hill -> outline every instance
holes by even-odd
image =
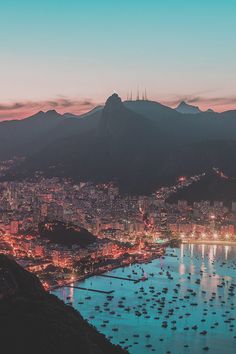
[[[95,111],[88,116],[85,121],[81,115],[81,117],[64,115],[59,114],[54,110],[44,112],[41,111],[30,117],[21,120],[7,121],[0,122],[0,161],[10,159],[16,156],[23,157],[29,157],[41,150],[45,147],[60,139],[67,137],[81,134],[91,129],[96,126],[97,122],[96,116],[97,112]]]
[[[66,305],[56,297],[44,291],[38,279],[33,275],[27,272],[12,260],[3,255],[0,255],[0,307],[1,329],[0,333],[1,349],[1,354],[72,354],[76,353],[85,354],[121,354],[127,352],[119,347],[111,344],[102,334],[100,334],[81,317],[79,313],[72,308]]]
[[[45,137],[50,132],[56,128],[59,123],[63,120],[63,117],[55,111],[49,111],[45,113],[41,111],[36,114],[32,116],[22,120],[9,121],[5,121],[0,123],[0,159],[2,160],[11,158],[17,155],[20,156],[24,156],[28,155],[29,150],[32,153],[38,150],[44,146],[44,139],[42,139],[43,135]]]
[[[60,244],[68,246],[77,245],[81,247],[85,247],[91,243],[96,242],[97,238],[84,228],[80,227],[69,224],[59,221],[55,221],[53,222],[43,222],[39,224],[39,234],[40,236],[49,240],[53,243]]]
[[[153,122],[149,121],[144,117],[126,108],[117,95],[113,95],[107,102],[101,113],[100,117],[94,125],[78,135],[74,129],[71,135],[58,139],[36,153],[29,156],[21,167],[11,171],[11,176],[18,178],[30,176],[37,170],[42,170],[48,176],[55,175],[65,177],[71,177],[77,180],[90,180],[98,182],[112,180],[118,181],[120,185],[125,185],[130,186],[131,184],[140,186],[140,182],[150,169],[149,160],[154,155],[158,156],[155,146],[161,137]],[[135,173],[137,183],[133,184],[133,173]],[[97,119],[90,114],[89,119]],[[88,118],[82,119],[86,123]],[[62,123],[68,125],[67,120]]]
[[[25,155],[26,159],[23,163],[10,171],[6,178],[17,179],[33,176],[36,171],[41,171],[47,176],[71,177],[76,181],[87,181],[98,182],[115,181],[124,192],[144,194],[150,193],[154,188],[164,184],[174,183],[180,174],[192,175],[210,171],[213,165],[236,177],[235,165],[236,147],[236,111],[230,111],[222,113],[206,112],[195,114],[182,114],[173,109],[152,101],[142,100],[122,102],[118,95],[114,94],[107,101],[104,107],[98,107],[87,114],[79,117],[59,116],[54,127],[49,130],[41,127],[38,138],[39,144],[35,144],[31,149],[28,137]],[[32,127],[34,118],[28,118],[24,124]],[[33,128],[27,128],[29,133]],[[21,145],[20,152],[24,153]]]
[[[171,196],[168,200],[169,203],[177,203],[178,200],[185,200],[191,203],[199,201],[208,200],[212,202],[215,201],[222,201],[230,206],[229,201],[236,201],[236,180],[231,178],[223,177],[212,172],[208,173],[197,182],[195,182],[191,185]]]
[[[192,105],[188,104],[184,101],[183,101],[179,103],[179,104],[175,109],[177,112],[185,114],[197,114],[202,113],[205,111],[199,110],[201,109],[197,106]],[[211,109],[209,109],[205,112],[210,113],[214,113],[215,112]]]
[[[202,113],[202,112],[199,108],[199,107],[192,105],[187,104],[186,102],[182,101],[175,109],[177,112],[185,114],[195,114]]]

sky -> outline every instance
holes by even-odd
[[[235,90],[236,76],[236,48],[235,44],[236,24],[236,0],[85,0],[0,0],[0,119],[21,118],[41,110],[55,109],[60,112],[82,113],[105,101],[108,96],[117,91],[123,100],[132,91],[135,98],[139,87],[140,93],[146,88],[149,99],[174,107],[179,101],[184,100],[203,109],[212,108],[217,111],[236,109],[236,94]]]

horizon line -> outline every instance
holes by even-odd
[[[66,98],[57,98],[57,99],[38,101],[23,100],[10,103],[0,103],[0,122],[14,120],[22,120],[30,117],[40,112],[46,112],[55,110],[58,113],[62,115],[66,113],[81,116],[88,113],[95,108],[100,106],[104,106],[106,102],[96,102],[91,99],[86,99],[82,100]],[[145,96],[134,99],[133,98],[132,94],[127,94],[127,97],[122,102],[134,101],[132,102],[141,101],[153,102],[164,106],[171,109],[175,110],[181,102],[185,102],[187,104],[198,108],[203,112],[207,112],[207,110],[211,109],[216,113],[223,113],[229,111],[236,110],[236,107],[226,107],[231,106],[236,103],[236,97],[207,98],[188,95],[190,96],[182,96],[171,99],[163,99],[157,100],[152,98],[148,99],[145,92]]]

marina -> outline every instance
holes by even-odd
[[[184,244],[178,249],[167,249],[166,255],[146,264],[135,264],[128,267],[115,269],[107,274],[94,276],[75,284],[71,287],[65,287],[55,290],[54,294],[80,311],[83,316],[113,343],[120,345],[132,354],[143,354],[152,352],[181,354],[190,353],[196,354],[208,352],[219,354],[223,352],[226,345],[228,354],[235,353],[236,347],[236,301],[235,297],[236,287],[236,247],[224,245],[208,245]],[[113,292],[109,294],[98,292],[88,296],[89,289],[105,289]],[[146,280],[142,282],[126,281],[136,278]],[[81,287],[88,290],[82,292],[76,287]]]

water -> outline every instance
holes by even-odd
[[[132,279],[139,279],[146,275],[149,280],[136,283],[129,281],[95,276],[73,285],[107,291],[114,290],[110,295],[76,289],[62,288],[53,292],[67,303],[69,296],[74,307],[79,310],[83,317],[109,338],[113,344],[119,344],[133,354],[142,354],[155,352],[160,353],[193,354],[206,353],[209,347],[209,353],[220,354],[230,354],[236,352],[236,313],[236,289],[231,285],[236,283],[236,246],[206,245],[182,245],[180,249],[167,249],[167,256],[163,259],[158,259],[143,265],[133,265],[129,267],[116,269],[106,274],[115,276],[126,277],[131,276]],[[162,326],[165,320],[168,327]],[[195,325],[198,329],[192,329]],[[169,275],[165,272],[169,271]]]

